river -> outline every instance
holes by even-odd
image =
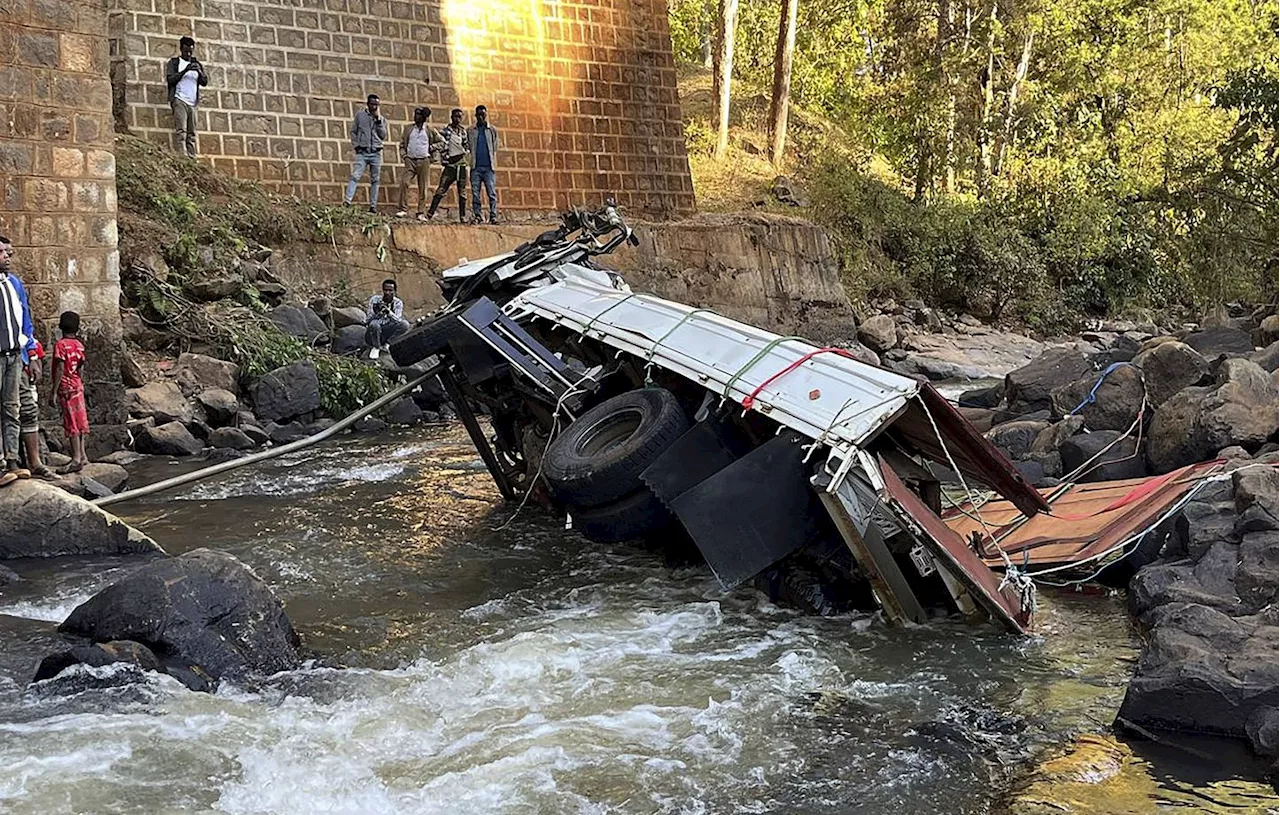
[[[897,630],[872,613],[819,619],[772,605],[750,588],[724,594],[705,568],[669,565],[661,555],[637,546],[588,544],[536,506],[512,516],[456,427],[346,440],[121,507],[123,515],[175,554],[208,545],[234,553],[274,588],[317,661],[244,688],[224,684],[216,694],[193,693],[164,676],[131,683],[110,667],[73,693],[25,684],[35,660],[51,646],[50,627],[132,562],[101,560],[13,564],[27,579],[0,597],[0,810],[10,813],[615,813],[987,813],[1026,758],[1079,732],[1105,730],[1121,698],[1138,646],[1118,597],[1046,597],[1038,637],[1023,639],[959,621]],[[177,470],[160,462],[137,476],[153,480]]]

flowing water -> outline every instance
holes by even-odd
[[[530,506],[513,520],[463,436],[449,427],[401,435],[347,440],[122,507],[125,515],[175,554],[208,545],[236,554],[276,590],[316,660],[303,669],[209,695],[187,691],[174,680],[104,668],[71,692],[27,683],[36,660],[53,646],[52,624],[137,560],[86,560],[14,564],[27,579],[0,599],[0,811],[15,813],[662,813],[986,813],[1008,784],[1012,769],[1042,748],[1109,724],[1136,656],[1136,643],[1118,598],[1050,597],[1037,638],[1023,639],[959,622],[895,630],[870,613],[822,619],[774,606],[749,587],[723,594],[705,568],[672,566],[643,547],[588,544],[542,510]]]

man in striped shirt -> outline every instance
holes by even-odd
[[[4,464],[0,477],[0,487],[6,486],[19,478],[30,477],[30,471],[19,468],[19,447],[21,412],[21,399],[20,386],[23,366],[29,363],[28,353],[36,346],[30,309],[24,287],[12,270],[13,247],[7,237],[0,236],[0,436],[2,440]]]

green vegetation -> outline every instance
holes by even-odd
[[[237,362],[251,379],[283,365],[308,359],[316,366],[323,409],[332,416],[342,417],[385,393],[387,381],[379,368],[355,359],[335,356],[281,332],[262,314],[266,310],[256,287],[247,279],[231,297],[214,303],[199,303],[186,291],[191,282],[230,274],[244,278],[238,270],[261,246],[278,246],[295,241],[327,241],[339,227],[359,227],[367,237],[386,229],[382,220],[356,209],[309,204],[270,195],[254,183],[227,177],[138,138],[117,137],[117,176],[123,292],[145,322],[179,341],[212,349],[218,356]],[[169,268],[164,276],[138,262],[158,251]],[[338,302],[350,302],[350,291],[340,291]],[[378,257],[386,255],[385,244],[379,241]]]
[[[812,199],[807,215],[828,224],[844,252],[854,293],[910,295],[993,318],[1018,319],[1048,331],[1088,315],[1183,306],[1198,309],[1229,300],[1275,298],[1277,270],[1277,3],[1189,0],[992,0],[801,0],[791,102],[799,122],[783,170],[800,180]],[[699,205],[720,204],[707,181],[747,175],[760,147],[777,33],[778,0],[741,0],[736,42],[733,151],[724,163],[709,158],[710,122],[696,107],[685,112]],[[714,0],[672,0],[671,25],[678,60],[697,66],[716,13]],[[754,196],[778,172],[765,164],[756,174]]]

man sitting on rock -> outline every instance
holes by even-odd
[[[366,345],[370,347],[369,359],[378,359],[381,350],[387,350],[390,342],[409,329],[409,322],[403,318],[404,305],[401,299],[396,296],[397,286],[395,279],[388,278],[382,282],[382,294],[372,296],[369,301],[367,311]]]

